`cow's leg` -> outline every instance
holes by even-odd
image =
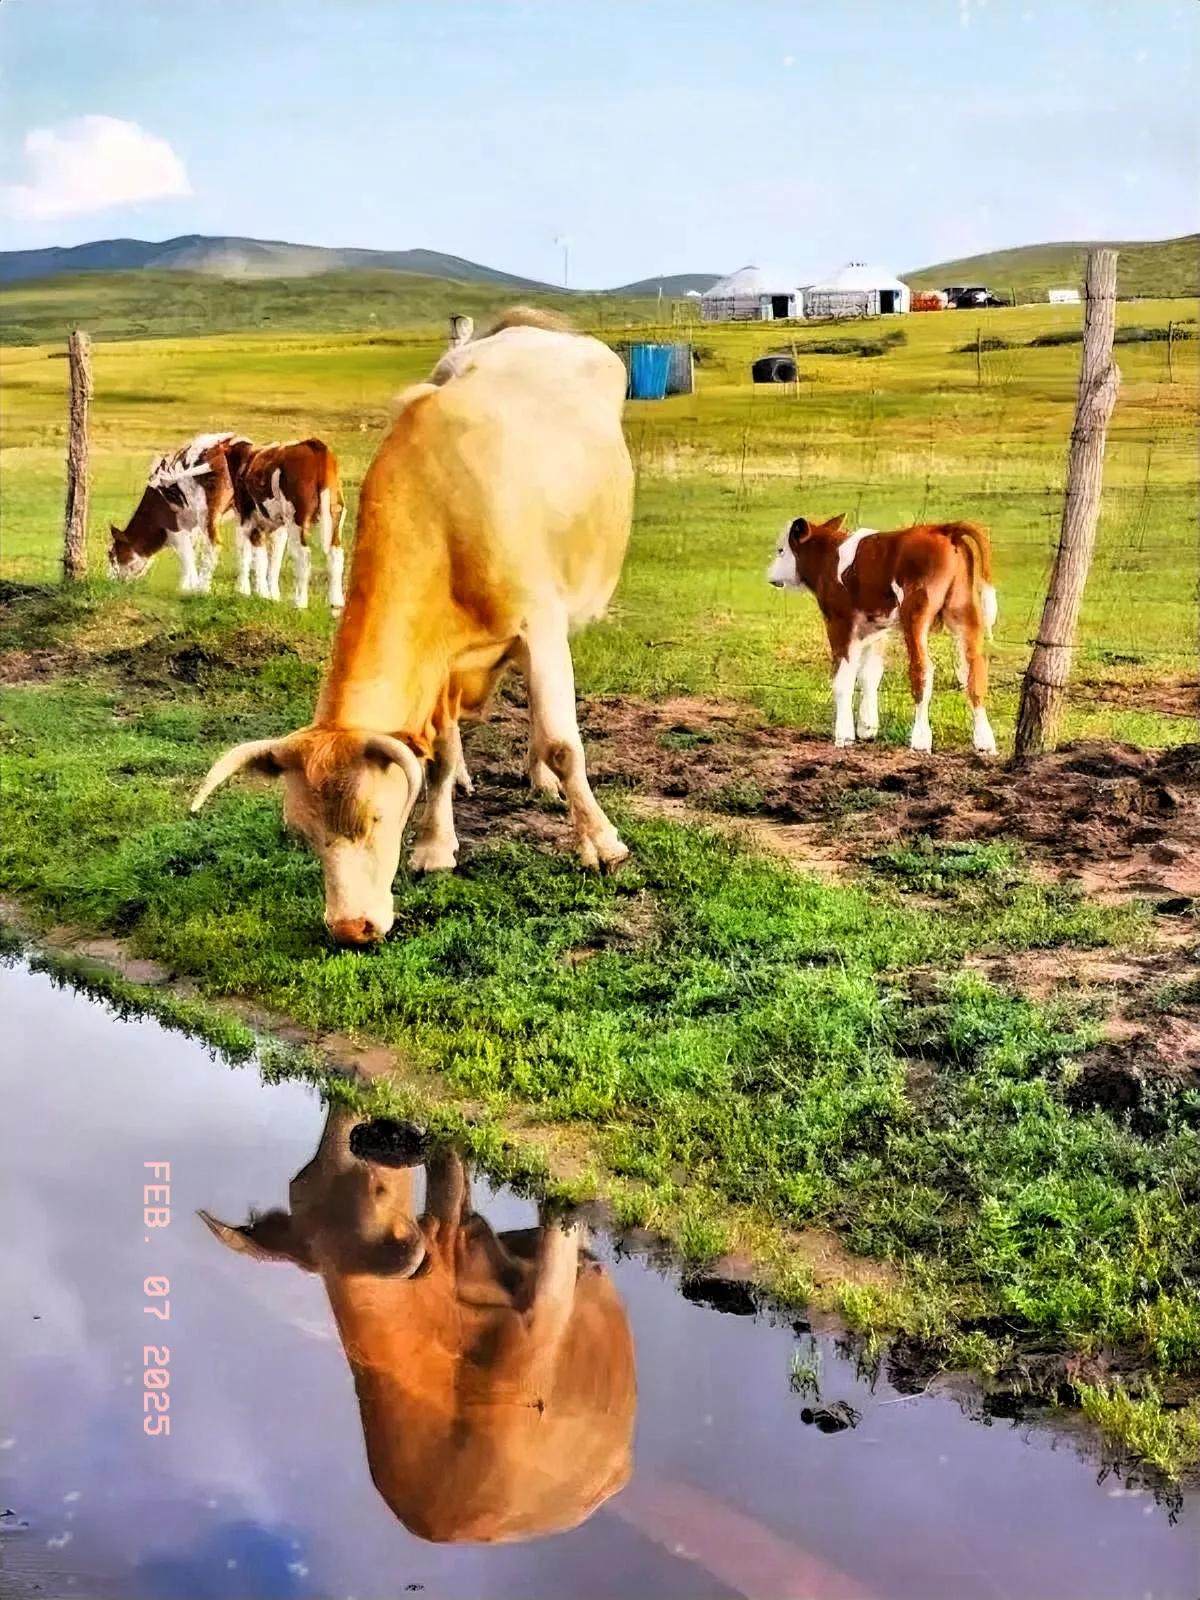
[[[267,541],[270,536],[265,532],[260,531],[253,549],[253,581],[255,592],[260,598],[271,598],[269,566],[270,554]]]
[[[327,565],[328,600],[331,611],[340,611],[344,606],[344,551],[341,541],[341,525],[344,518],[344,507],[335,525],[329,488],[321,488],[318,498],[318,519],[323,551]]]
[[[311,552],[308,542],[308,526],[291,523],[284,529],[285,543],[290,545],[294,568],[294,582],[293,601],[298,610],[308,607],[311,566]],[[277,583],[274,598],[279,598]]]
[[[535,761],[547,767],[560,782],[565,795],[578,854],[585,867],[614,867],[627,857],[628,850],[593,795],[587,778],[583,748],[577,724],[574,677],[565,610],[559,608],[530,625],[527,635],[518,644],[515,656],[526,678],[530,704],[532,753]]]
[[[827,620],[827,633],[831,650],[834,709],[834,743],[838,748],[854,744],[853,694],[863,645],[854,637],[852,621],[837,618]]]
[[[237,591],[239,595],[246,597],[251,596],[251,571],[254,552],[249,530],[244,524],[239,523],[236,536],[238,552],[238,566]]]
[[[191,593],[198,587],[199,579],[196,563],[193,530],[189,527],[176,529],[167,535],[167,545],[177,553],[181,565],[180,593]]]
[[[910,685],[915,705],[915,712],[910,741],[912,750],[927,753],[932,750],[932,735],[929,714],[934,679],[933,665],[928,648],[929,633],[934,614],[934,609],[923,589],[914,586],[907,593],[901,609],[901,618],[908,655]]]
[[[208,533],[200,534],[200,548],[198,564],[197,588],[199,592],[210,593],[214,574],[220,557],[220,546]]]
[[[859,686],[860,696],[857,723],[857,735],[859,739],[868,740],[875,738],[879,729],[879,688],[885,665],[886,634],[880,632],[864,641],[859,666]]]
[[[972,713],[972,740],[974,748],[981,754],[993,755],[997,753],[996,743],[985,706],[988,676],[987,662],[983,649],[983,626],[981,617],[976,613],[948,620],[954,634],[959,662],[959,681]]]
[[[246,597],[251,596],[251,571],[254,549],[251,542],[249,526],[239,522],[236,535],[238,554],[238,566],[237,591],[239,595]]]
[[[462,752],[459,725],[456,721],[446,725],[439,734],[428,773],[426,798],[410,858],[410,867],[418,873],[455,868],[459,844],[454,827],[453,798],[456,778],[462,765]]]
[[[262,598],[279,601],[281,571],[288,544],[289,532],[288,525],[266,528],[260,535],[261,573],[259,580],[259,592]]]

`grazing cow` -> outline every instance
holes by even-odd
[[[239,561],[238,591],[245,596],[251,594],[251,576],[259,596],[280,600],[280,573],[284,555],[290,544],[295,571],[293,601],[298,608],[307,607],[311,566],[309,532],[315,520],[327,562],[329,607],[336,612],[342,610],[344,553],[341,538],[344,515],[337,462],[333,452],[319,438],[262,447],[234,446],[230,449],[234,502],[238,519]]]
[[[986,710],[987,666],[981,643],[998,616],[996,593],[991,581],[990,545],[985,530],[972,524],[919,525],[883,534],[867,527],[847,534],[843,515],[821,524],[797,517],[782,536],[766,577],[773,586],[811,590],[822,610],[832,655],[836,746],[854,743],[853,695],[856,681],[861,685],[857,737],[872,739],[879,729],[878,693],[888,632],[898,622],[904,637],[916,710],[910,742],[914,750],[928,752],[932,747],[929,708],[934,680],[927,639],[932,628],[942,624],[954,635],[958,650],[958,677],[973,713],[973,744],[980,753],[995,754],[996,746]]]
[[[582,1227],[541,1226],[498,1234],[472,1209],[469,1179],[459,1156],[445,1149],[427,1158],[425,1212],[415,1216],[412,1173],[350,1138],[357,1124],[369,1136],[375,1129],[335,1103],[314,1158],[289,1185],[289,1211],[271,1211],[240,1227],[199,1214],[225,1245],[255,1259],[290,1262],[322,1278],[355,1385],[370,1472],[378,1492],[409,1531],[425,1540],[491,1542],[528,1539],[574,1528],[623,1487],[631,1473],[636,1397],[634,1354],[626,1313],[607,1273],[586,1249]]]
[[[109,564],[111,577],[130,580],[141,576],[159,551],[170,546],[181,560],[181,592],[209,592],[220,552],[218,521],[233,509],[234,491],[229,458],[231,450],[250,449],[249,442],[231,433],[199,435],[171,454],[156,458],[138,505],[124,530],[112,525]]]
[[[318,852],[324,866],[326,923],[339,942],[366,945],[383,937],[393,922],[391,885],[399,860],[403,830],[417,798],[426,761],[432,759],[428,793],[411,859],[416,871],[453,868],[458,846],[451,810],[455,780],[462,773],[459,717],[480,715],[504,670],[515,663],[527,679],[531,718],[530,778],[538,788],[565,793],[576,846],[585,867],[614,866],[629,853],[589,788],[577,722],[569,632],[602,614],[619,577],[630,530],[633,473],[621,426],[626,378],[620,358],[595,339],[544,326],[535,312],[510,313],[501,328],[449,352],[434,372],[439,381],[416,385],[401,397],[397,418],[362,484],[348,599],[311,726],[287,736],[240,744],[216,761],[192,804],[197,810],[217,786],[243,768],[284,777],[286,818]]]

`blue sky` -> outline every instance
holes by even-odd
[[[0,0],[0,246],[16,249],[126,235],[159,239],[186,232],[242,234],[320,244],[438,248],[534,277],[561,277],[560,236],[569,238],[573,286],[603,286],[663,271],[725,271],[753,260],[816,277],[854,257],[899,270],[978,250],[1049,239],[1162,237],[1196,229],[1197,0],[689,0],[439,0]]]

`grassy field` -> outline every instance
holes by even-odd
[[[984,284],[1001,293],[1016,294],[1018,301],[1043,299],[1049,287],[1083,287],[1088,252],[1096,243],[1064,242],[1020,247],[944,262],[903,275],[916,288],[937,288],[953,284]],[[1118,291],[1122,297],[1194,297],[1200,293],[1200,235],[1193,234],[1169,240],[1142,242],[1113,242],[1119,252]]]
[[[1184,1078],[1158,1093],[1139,1123],[1073,1096],[1083,1054],[1097,1043],[1112,996],[1069,977],[1034,996],[987,963],[1150,948],[1161,934],[1146,908],[1101,906],[1049,881],[1008,841],[861,854],[845,880],[824,882],[709,829],[648,815],[615,786],[604,794],[636,852],[617,878],[591,879],[529,829],[543,814],[494,780],[483,788],[488,830],[455,875],[396,882],[397,934],[369,956],[332,951],[321,929],[318,865],[280,829],[278,796],[259,785],[237,786],[195,820],[185,800],[217,748],[306,721],[327,643],[329,617],[234,599],[227,565],[213,598],[180,600],[165,558],[140,587],[114,592],[102,578],[65,594],[53,584],[61,519],[65,364],[58,349],[3,352],[3,576],[18,584],[0,609],[5,813],[0,885],[50,926],[119,935],[209,996],[255,996],[312,1027],[385,1040],[428,1071],[424,1103],[459,1104],[484,1131],[519,1127],[574,1157],[564,1198],[607,1197],[621,1220],[662,1228],[694,1262],[749,1249],[782,1295],[827,1294],[859,1327],[902,1327],[930,1342],[941,1362],[1020,1374],[1031,1347],[1086,1359],[1092,1413],[1174,1472],[1197,1454],[1197,1404],[1172,1412],[1200,1371],[1200,1156],[1196,1096]],[[823,648],[812,606],[764,586],[765,561],[784,515],[845,511],[875,527],[941,514],[992,525],[1001,598],[995,700],[1004,739],[1057,528],[1079,346],[1029,342],[1079,325],[1078,307],[914,317],[884,328],[794,330],[802,377],[796,392],[751,387],[747,362],[774,342],[762,329],[698,329],[699,393],[627,410],[639,481],[634,543],[611,620],[582,636],[576,651],[583,694],[660,697],[677,691],[744,702],[800,733],[826,731],[830,713]],[[1167,746],[1196,736],[1176,700],[1195,671],[1195,340],[1179,344],[1171,384],[1163,342],[1124,343],[1102,526],[1067,729]],[[235,336],[97,347],[91,556],[101,572],[106,524],[129,514],[152,453],[201,429],[236,427],[262,439],[320,432],[338,448],[352,500],[398,387],[427,370],[440,342],[420,329],[375,335]],[[831,1230],[856,1265],[815,1280],[802,1246],[805,1229]],[[967,723],[954,695],[935,699],[935,738],[962,745]],[[1161,327],[1194,305],[1122,306],[1122,327]],[[872,342],[897,325],[906,337],[880,354],[817,353],[833,337]],[[903,737],[907,696],[894,674],[885,701],[885,737]],[[1010,348],[959,355],[978,329]],[[1113,1351],[1135,1394],[1106,1386]]]
[[[832,330],[799,326],[782,337],[796,345],[803,378],[795,391],[749,384],[748,361],[780,340],[762,329],[698,328],[699,393],[628,407],[628,431],[639,477],[636,535],[611,620],[578,643],[579,679],[584,690],[659,695],[674,690],[746,700],[775,718],[820,732],[830,718],[824,638],[811,602],[768,590],[763,579],[768,552],[785,517],[848,511],[855,522],[885,528],[920,518],[971,518],[991,526],[1002,611],[993,654],[995,720],[1001,740],[1008,737],[1061,514],[1063,475],[1079,353],[1077,344],[1031,348],[1029,340],[1079,328],[1079,308],[1045,308],[895,318],[905,341],[878,355],[809,354]],[[1123,343],[1118,353],[1125,381],[1110,434],[1100,543],[1085,606],[1066,734],[1099,734],[1162,745],[1195,736],[1182,685],[1195,680],[1196,339],[1175,345],[1176,382],[1169,383],[1163,342]],[[92,551],[100,565],[109,521],[125,522],[152,454],[198,431],[230,427],[267,440],[319,433],[336,446],[352,500],[398,388],[429,370],[440,334],[420,329],[371,335],[247,336],[109,344],[97,347]],[[6,349],[2,369],[2,571],[38,580],[55,573],[63,491],[66,367],[57,348]],[[962,744],[969,727],[941,650],[934,738]],[[1188,301],[1120,307],[1122,328],[1155,328],[1196,315]],[[909,710],[902,676],[892,671],[883,684],[889,734],[898,735]],[[148,580],[151,592],[168,593],[176,580],[164,557]],[[1013,348],[963,354],[955,351],[980,333]],[[877,341],[878,332],[841,330],[833,335]],[[297,625],[321,629],[318,615]]]

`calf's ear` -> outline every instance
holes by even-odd
[[[794,549],[810,537],[812,530],[811,525],[805,517],[799,517],[794,520],[789,528],[788,539],[789,545]]]
[[[825,525],[826,529],[837,530],[845,526],[849,517],[849,513],[840,513],[830,519]]]
[[[193,799],[190,809],[194,813],[200,809],[213,791],[235,774],[245,769],[266,775],[276,776],[299,760],[299,754],[289,739],[249,741],[232,748],[214,763]]]

